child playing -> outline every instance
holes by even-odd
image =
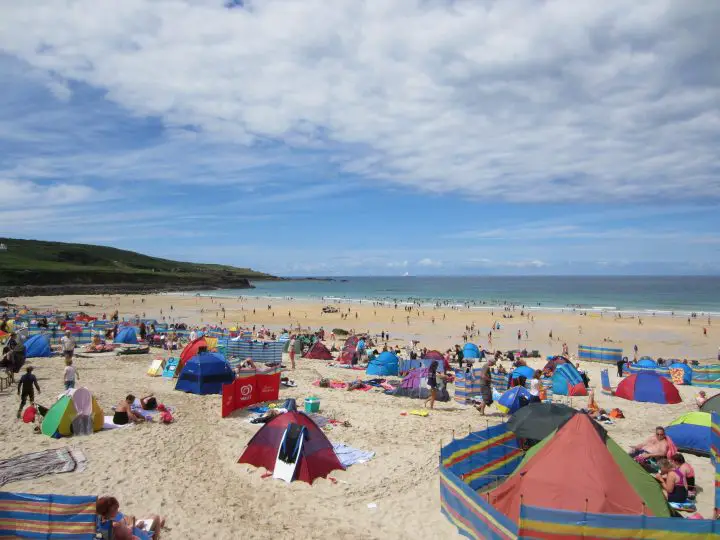
[[[73,361],[72,358],[66,358],[65,362],[66,366],[64,373],[64,386],[66,391],[75,387],[75,382],[76,378],[79,379],[79,375],[76,369],[73,365]]]

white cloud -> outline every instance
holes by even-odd
[[[158,117],[171,135],[172,153],[154,147],[94,161],[99,175],[115,170],[155,174],[151,178],[195,183],[248,181],[243,175],[230,172],[255,161],[293,166],[299,156],[274,150],[274,146],[323,152],[323,159],[359,176],[432,192],[456,192],[480,198],[518,201],[683,199],[720,196],[720,182],[716,173],[716,144],[720,127],[718,57],[713,45],[720,22],[720,3],[696,0],[679,3],[668,0],[609,1],[459,0],[452,2],[389,2],[385,0],[255,0],[244,8],[224,9],[222,0],[128,0],[121,2],[39,0],[34,2],[4,2],[0,8],[0,49],[51,76],[50,88],[60,99],[74,99],[66,81],[80,81],[107,92],[106,97],[137,116]],[[196,152],[197,159],[229,161],[219,180],[214,164],[203,174],[189,176],[166,157],[180,155],[177,149],[218,143],[223,155]],[[36,163],[35,172],[77,169],[93,159],[90,150],[86,160]]]
[[[443,262],[439,260],[435,260],[430,258],[424,258],[419,260],[417,263],[419,266],[428,267],[441,267],[443,264]]]
[[[89,186],[63,183],[42,184],[28,181],[4,179],[0,178],[0,193],[11,194],[7,201],[12,203],[7,207],[11,210],[20,205],[29,205],[35,208],[62,206],[108,199],[109,194],[97,190]]]

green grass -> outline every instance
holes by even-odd
[[[181,262],[158,258],[115,248],[82,244],[0,238],[0,243],[7,245],[7,251],[0,251],[0,285],[55,285],[77,283],[109,284],[130,282],[135,283],[180,284],[218,284],[243,279],[273,279],[273,276],[249,269],[222,265]]]

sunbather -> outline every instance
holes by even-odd
[[[117,425],[124,425],[130,422],[136,423],[145,422],[144,418],[136,414],[132,411],[132,407],[135,401],[135,396],[131,394],[126,396],[125,400],[121,402],[115,410],[113,418],[113,423]]]
[[[134,516],[126,516],[119,511],[119,503],[115,497],[101,497],[97,499],[96,507],[96,511],[98,515],[98,522],[97,524],[98,532],[103,532],[112,530],[112,538],[115,540],[147,540],[151,539],[155,540],[159,540],[160,536],[160,531],[164,525],[165,520],[158,515],[154,515],[148,518],[140,520],[136,520]]]
[[[692,466],[686,462],[684,457],[681,453],[677,453],[672,456],[670,461],[674,466],[684,477],[689,499],[694,499],[696,495],[695,480],[695,472]]]
[[[663,427],[659,426],[655,429],[655,434],[642,443],[638,445],[631,447],[630,455],[634,458],[642,457],[644,461],[651,458],[665,458],[668,452],[669,444]]]

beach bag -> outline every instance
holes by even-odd
[[[621,409],[617,408],[615,408],[611,410],[609,414],[610,418],[619,419],[623,419],[625,418],[623,413]]]

